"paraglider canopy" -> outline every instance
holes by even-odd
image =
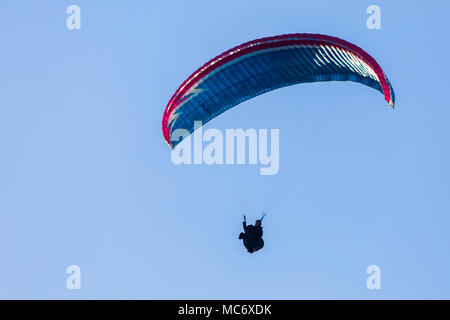
[[[374,88],[382,93],[386,101],[393,107],[395,102],[395,97],[393,89],[387,77],[377,62],[367,53],[357,46],[344,40],[326,35],[299,33],[262,38],[244,43],[221,54],[209,61],[187,78],[174,94],[167,105],[163,115],[162,126],[163,136],[172,149],[180,142],[178,135],[172,135],[176,129],[183,129],[191,133],[195,130],[193,121],[200,121],[204,124],[234,106],[242,102],[264,93],[275,89],[300,83],[331,81],[352,81]]]

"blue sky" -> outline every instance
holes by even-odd
[[[447,55],[448,3],[441,0],[410,4],[397,1],[255,1],[168,1],[155,3],[148,1],[77,1],[2,1],[0,8],[1,69],[0,122],[0,298],[80,299],[107,298],[170,299],[373,299],[450,298],[449,218],[450,156],[449,148],[450,120]],[[377,91],[354,83],[333,83],[295,86],[274,91],[243,103],[207,124],[205,128],[280,128],[280,173],[272,177],[260,177],[255,167],[219,166],[174,166],[161,132],[161,117],[166,104],[183,80],[209,59],[231,47],[259,37],[295,32],[321,33],[336,36],[359,45],[377,59],[391,81],[396,93],[396,110],[391,110]],[[246,253],[238,239],[243,208],[252,221],[276,200],[264,223],[265,248],[252,256]],[[81,30],[67,30],[65,9],[72,4],[81,6]],[[374,263],[381,268],[381,290],[367,290],[365,269]],[[368,30],[366,8],[373,3],[381,6],[382,30]],[[66,267],[73,264],[81,266],[81,290],[66,289]],[[278,199],[276,195],[285,182],[288,190]]]

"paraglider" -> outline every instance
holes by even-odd
[[[165,109],[162,121],[162,130],[165,141],[173,149],[185,138],[206,123],[231,108],[245,101],[267,92],[294,84],[331,81],[352,81],[375,89],[382,93],[386,101],[394,108],[395,96],[392,85],[376,60],[361,48],[347,41],[331,36],[317,34],[297,33],[262,38],[247,42],[226,51],[207,62],[184,81],[172,96]],[[243,230],[239,236],[250,254],[264,248],[263,234],[261,220],[257,220],[254,225],[247,225],[244,215]]]
[[[393,89],[387,77],[376,60],[362,49],[351,43],[341,39],[325,35],[316,34],[296,33],[263,38],[247,42],[231,49],[221,54],[207,62],[184,81],[174,94],[167,105],[163,115],[162,128],[164,138],[170,147],[174,148],[186,134],[173,134],[179,129],[188,134],[195,130],[194,121],[201,121],[202,125],[229,109],[247,100],[267,92],[283,87],[301,83],[332,81],[353,81],[373,88],[381,92],[388,103],[394,108],[395,98]]]
[[[239,239],[243,240],[243,243],[248,253],[253,253],[263,248],[264,246],[264,242],[262,238],[263,234],[262,225],[262,221],[264,217],[255,221],[255,225],[247,225],[246,220],[246,216],[244,215],[243,227],[244,231],[239,234]]]

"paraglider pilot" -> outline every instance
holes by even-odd
[[[264,247],[264,242],[262,238],[263,234],[262,225],[262,220],[264,216],[260,219],[255,221],[255,225],[247,225],[246,221],[246,217],[244,214],[244,219],[243,224],[244,232],[240,232],[239,239],[243,239],[243,243],[248,252],[251,253],[255,252],[259,250]]]

